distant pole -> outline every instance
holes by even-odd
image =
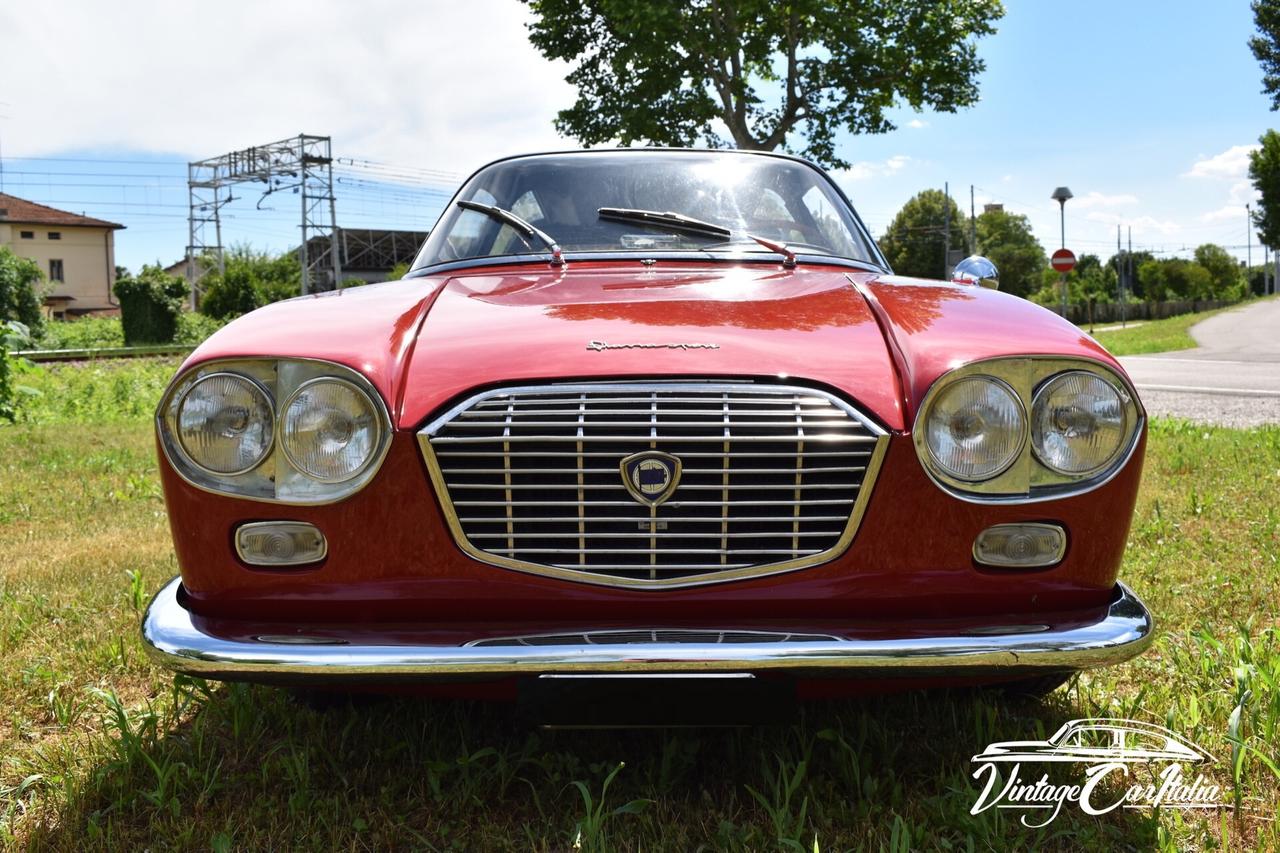
[[[1117,295],[1121,313],[1122,327],[1125,327],[1125,307],[1123,273],[1123,260],[1121,252],[1121,227],[1119,223],[1117,225],[1117,247],[1116,260],[1117,282]]]
[[[1251,208],[1250,204],[1246,204],[1246,227],[1247,249],[1247,263],[1246,267],[1248,271],[1247,278],[1251,275],[1251,245],[1252,229]]]
[[[1065,250],[1065,203],[1074,196],[1066,186],[1056,188],[1050,198],[1060,203],[1061,248]],[[1061,273],[1060,278],[1060,286],[1062,294],[1061,301],[1061,314],[1064,320],[1067,316],[1068,290],[1066,273]]]
[[[1128,249],[1125,260],[1126,276],[1126,289],[1131,291],[1134,277],[1132,239],[1132,228],[1130,225],[1127,230],[1128,244]]]
[[[971,253],[976,255],[978,251],[976,239],[976,212],[974,186],[971,184],[970,190],[971,202]]]
[[[950,277],[949,260],[950,244],[949,246],[951,213],[950,208],[951,201],[949,195],[949,184],[944,181],[944,257],[943,280]]]

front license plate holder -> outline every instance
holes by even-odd
[[[794,682],[784,678],[757,678],[752,673],[664,674],[575,673],[571,674],[547,674],[521,680],[518,690],[518,706],[521,716],[532,724],[549,728],[722,727],[789,724],[797,718],[797,700]]]

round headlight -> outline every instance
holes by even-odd
[[[214,373],[200,379],[189,388],[178,403],[176,415],[176,436],[181,449],[193,464],[211,473],[221,475],[238,475],[253,469],[268,455],[272,444],[274,421],[271,401],[265,391],[249,378],[232,373]]]
[[[324,482],[341,482],[356,476],[371,462],[378,450],[382,427],[378,410],[367,394],[349,382],[337,379],[323,378],[303,383],[284,406],[282,414],[281,446],[290,463],[309,478]]]
[[[931,459],[943,473],[956,479],[970,482],[991,479],[1006,470],[1019,455],[1025,442],[1026,420],[1021,402],[1015,392],[1005,383],[990,377],[975,376],[956,381],[945,387],[930,404],[925,421],[925,439]]]
[[[1071,371],[1057,376],[1045,383],[1035,395],[1032,408],[1032,445],[1035,455],[1046,467],[1064,475],[1085,476],[1101,471],[1113,460],[1121,448],[1127,433],[1126,408],[1120,393],[1114,385],[1096,374],[1085,371]]]

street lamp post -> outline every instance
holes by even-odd
[[[1073,197],[1072,192],[1065,185],[1055,189],[1050,198],[1059,202],[1060,206],[1061,248],[1065,250],[1065,202]],[[1061,273],[1060,278],[1060,285],[1062,293],[1061,306],[1061,314],[1065,320],[1067,313],[1067,288],[1066,273]]]

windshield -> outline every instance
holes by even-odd
[[[810,165],[783,158],[728,152],[629,151],[541,155],[502,161],[483,169],[467,182],[429,237],[415,261],[414,269],[467,259],[547,254],[547,246],[505,221],[477,210],[458,207],[459,200],[502,208],[545,233],[560,245],[565,254],[634,252],[643,253],[688,252],[771,253],[753,237],[785,244],[796,253],[826,255],[879,264],[879,257],[843,199],[825,175]],[[617,215],[616,211],[675,214],[728,230],[689,228],[662,216]]]

